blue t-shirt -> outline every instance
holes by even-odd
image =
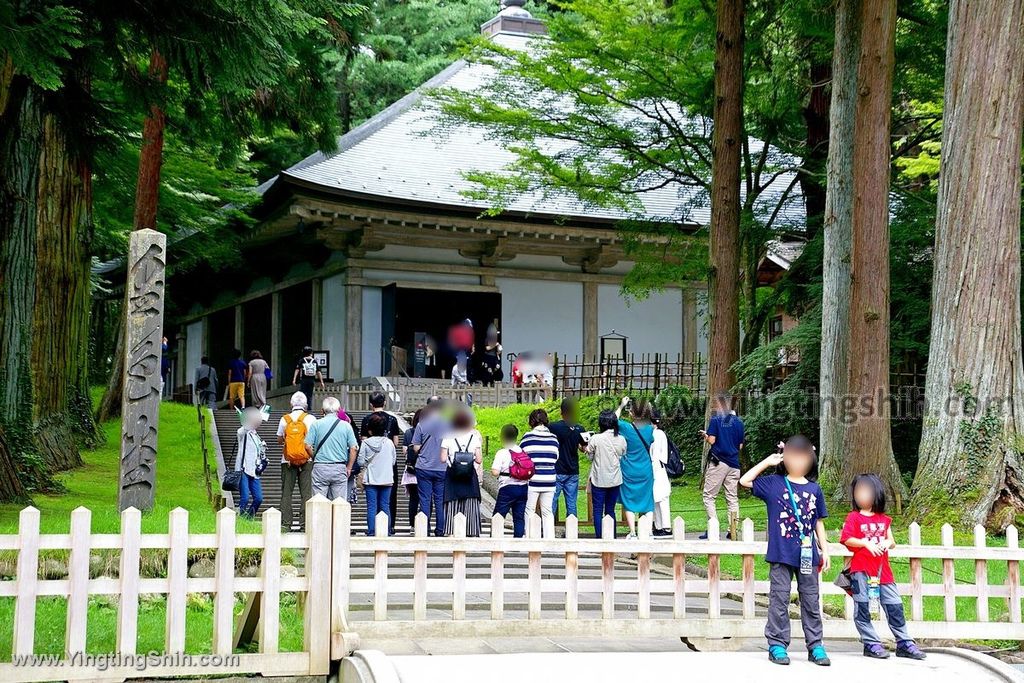
[[[422,420],[415,429],[412,439],[412,444],[422,446],[416,458],[415,469],[433,472],[447,472],[447,464],[441,460],[441,442],[449,433],[450,427],[447,421],[439,414],[435,413]]]
[[[248,366],[243,360],[235,358],[229,362],[230,378],[229,382],[232,383],[245,381],[246,372]]]
[[[341,419],[336,415],[328,415],[319,419],[309,428],[304,442],[315,449],[314,458],[314,463],[321,464],[344,464],[349,461],[351,449],[358,446],[351,424]]]
[[[813,536],[817,520],[827,518],[827,512],[823,492],[816,482],[809,481],[804,484],[790,482],[800,513],[800,524],[796,518],[784,477],[774,474],[755,479],[753,486],[753,495],[765,501],[767,509],[767,531],[768,543],[766,560],[771,563],[779,563],[795,567],[800,567],[801,533],[811,539],[814,566],[820,565],[821,559]]]
[[[740,469],[739,456],[740,446],[743,442],[745,437],[745,429],[742,421],[738,416],[731,414],[716,414],[711,417],[706,432],[709,436],[714,436],[716,440],[710,447],[710,453],[720,461],[732,468]]]

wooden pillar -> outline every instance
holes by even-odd
[[[311,309],[312,313],[311,332],[311,344],[314,349],[318,350],[322,349],[323,343],[323,310],[322,279],[318,278],[311,281],[312,294]]]
[[[695,290],[691,287],[683,287],[682,292],[682,349],[684,358],[692,358],[697,351],[698,330],[697,321],[697,301]]]
[[[268,389],[280,385],[280,378],[287,374],[281,362],[282,354],[282,295],[280,291],[274,291],[271,295],[271,310],[270,331],[271,335],[270,348],[270,358],[269,363],[274,373],[274,379],[269,382]]]
[[[245,351],[244,346],[244,308],[242,304],[239,304],[234,307],[235,314],[234,325],[234,348],[241,350],[244,356]]]
[[[599,336],[598,283],[586,280],[583,284],[583,346],[584,362],[592,358],[596,359],[599,352]]]
[[[362,377],[362,324],[363,320],[362,291],[362,285],[351,282],[362,277],[362,270],[358,268],[351,268],[347,270],[346,281],[346,330],[344,375],[343,379],[350,379]]]

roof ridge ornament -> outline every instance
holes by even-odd
[[[501,34],[520,35],[543,35],[547,33],[547,28],[543,21],[537,19],[525,8],[526,0],[503,0],[500,4],[501,9],[496,16],[481,26],[481,33],[486,36],[493,36]]]

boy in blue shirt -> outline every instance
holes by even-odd
[[[827,515],[823,492],[817,483],[817,461],[814,449],[807,437],[798,435],[790,438],[784,445],[783,452],[771,455],[742,476],[740,484],[753,490],[755,496],[765,501],[767,509],[767,529],[768,543],[766,559],[770,565],[770,586],[768,616],[765,632],[771,662],[786,665],[790,663],[787,651],[790,640],[789,604],[792,580],[796,578],[801,621],[810,661],[820,666],[830,666],[830,661],[822,644],[822,622],[819,605],[819,573],[829,569],[830,563],[823,520]],[[760,473],[772,468],[776,473],[759,478]]]

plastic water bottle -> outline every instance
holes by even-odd
[[[880,611],[880,576],[871,576],[868,580],[868,588],[869,608],[871,615],[878,615]]]

